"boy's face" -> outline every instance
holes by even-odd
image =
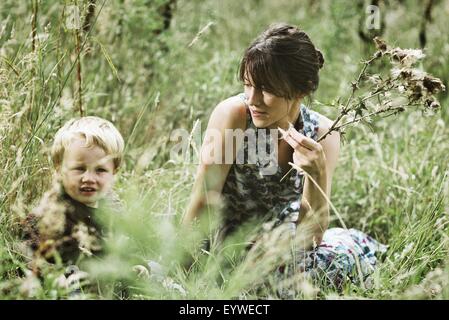
[[[115,167],[112,158],[107,155],[103,149],[95,145],[88,147],[85,146],[85,142],[81,137],[73,140],[65,150],[61,166],[58,170],[61,176],[63,186],[65,191],[71,198],[88,206],[96,207],[100,199],[112,188],[114,181]]]

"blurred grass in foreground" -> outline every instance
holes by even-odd
[[[76,298],[119,298],[119,281],[129,285],[128,293],[133,298],[181,298],[179,291],[167,288],[157,281],[142,281],[132,269],[133,264],[140,264],[149,259],[158,261],[165,266],[171,278],[186,289],[188,298],[259,298],[276,296],[273,290],[261,293],[244,287],[257,272],[245,274],[239,254],[193,250],[200,241],[199,233],[193,233],[191,241],[177,227],[187,202],[195,172],[195,165],[170,162],[170,132],[177,128],[191,129],[197,119],[201,120],[203,130],[213,107],[221,100],[242,90],[235,76],[241,53],[252,39],[271,23],[281,21],[297,24],[307,31],[326,59],[319,89],[312,99],[312,107],[332,119],[336,111],[326,106],[336,98],[347,95],[349,86],[369,48],[360,41],[357,32],[360,16],[366,14],[350,1],[315,2],[305,1],[178,1],[169,29],[158,35],[152,32],[163,25],[156,11],[164,2],[98,2],[95,13],[96,22],[87,37],[83,34],[84,47],[77,52],[74,31],[66,28],[63,10],[75,2],[54,3],[47,1],[18,2],[7,0],[0,3],[0,296],[5,299],[25,297],[46,298],[70,297],[57,281],[65,270],[60,266],[49,267],[40,288],[33,277],[25,277],[26,260],[20,253],[17,220],[27,214],[51,183],[51,163],[48,156],[48,147],[57,128],[69,118],[77,116],[78,82],[76,75],[77,58],[81,59],[82,103],[87,114],[105,117],[113,121],[124,135],[127,142],[126,162],[116,187],[125,204],[127,214],[119,218],[113,229],[105,260],[93,261],[90,270],[100,283],[98,294],[83,293]],[[442,112],[432,117],[413,113],[377,122],[371,128],[359,126],[348,133],[334,178],[332,200],[348,225],[369,233],[390,246],[384,262],[376,273],[373,287],[364,289],[348,284],[340,297],[333,289],[323,290],[317,295],[315,288],[302,282],[299,298],[448,298],[448,170],[448,125],[447,96],[442,96]],[[400,4],[392,3],[382,10],[386,23],[384,38],[389,43],[406,48],[419,46],[416,21],[420,21],[424,10],[422,2],[411,0]],[[432,13],[434,20],[428,25],[425,69],[448,82],[449,70],[449,42],[443,35],[449,7],[448,1],[438,1]],[[195,263],[187,275],[179,266],[186,254],[192,255]],[[34,47],[31,35],[33,11],[37,13]],[[189,48],[194,38],[208,23],[210,25]],[[78,1],[79,6],[86,6],[89,1]]]

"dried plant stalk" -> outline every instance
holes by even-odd
[[[79,28],[74,29],[76,45],[76,56],[78,57],[77,64],[77,72],[76,72],[78,88],[78,109],[81,117],[84,116],[84,111],[82,101],[82,83],[81,62],[81,39],[80,32],[81,32]]]
[[[34,53],[36,49],[37,30],[37,23],[38,5],[38,0],[34,0],[32,4],[33,11],[32,24],[32,52]]]
[[[372,121],[372,118],[378,116],[387,117],[399,114],[407,109],[419,107],[426,111],[437,111],[441,106],[435,95],[439,92],[444,91],[445,87],[441,80],[413,66],[426,55],[419,49],[411,49],[391,48],[381,38],[375,37],[374,41],[378,49],[371,58],[363,62],[363,67],[355,81],[351,83],[351,92],[345,104],[338,104],[339,114],[327,132],[317,139],[317,143],[323,140],[334,131],[344,134],[344,128],[362,121]],[[381,74],[369,74],[367,69],[379,60],[383,60],[391,66],[388,75],[383,78]],[[362,87],[366,87],[367,91],[359,96],[354,94]],[[293,167],[282,177],[281,182],[289,175]]]

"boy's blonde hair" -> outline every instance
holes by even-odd
[[[55,167],[57,168],[61,165],[65,151],[74,138],[81,138],[85,139],[86,147],[97,146],[103,149],[107,155],[112,155],[115,169],[119,168],[123,158],[124,144],[124,140],[120,133],[110,121],[94,116],[88,116],[77,119],[71,119],[62,127],[56,133],[51,152],[52,160]]]

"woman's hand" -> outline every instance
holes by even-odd
[[[321,144],[306,136],[297,131],[292,125],[287,131],[280,128],[278,128],[281,132],[285,141],[294,149],[293,158],[294,164],[300,168],[313,178],[318,178],[326,174],[326,157],[323,148]]]

